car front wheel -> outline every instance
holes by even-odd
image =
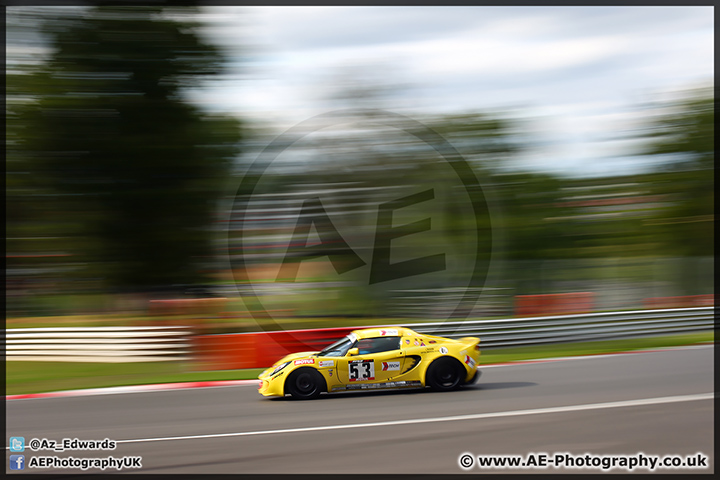
[[[324,380],[318,372],[310,368],[301,368],[291,373],[286,382],[287,391],[291,394],[293,398],[305,400],[314,399],[318,397],[323,390],[324,384]]]

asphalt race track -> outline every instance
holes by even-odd
[[[25,451],[26,458],[42,455],[89,457],[142,455],[142,470],[122,470],[129,473],[434,473],[558,473],[558,468],[484,470],[475,465],[466,471],[458,465],[461,453],[511,455],[570,453],[576,455],[690,455],[701,453],[708,457],[709,468],[692,470],[662,469],[656,473],[714,473],[713,414],[713,345],[683,349],[486,368],[477,384],[448,394],[423,390],[356,392],[325,395],[314,401],[262,398],[254,385],[141,393],[7,401],[7,436],[24,436],[28,443],[32,438],[98,440],[109,438],[119,442],[114,451],[46,452]],[[80,473],[80,470],[31,470],[24,473]],[[566,470],[577,473],[604,473],[598,468]]]

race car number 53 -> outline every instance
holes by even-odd
[[[349,361],[349,381],[358,381],[375,380],[375,375],[374,362],[369,360],[361,360],[357,361]]]

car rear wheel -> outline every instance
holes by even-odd
[[[293,398],[305,400],[317,398],[324,389],[325,382],[321,375],[313,369],[309,368],[301,368],[291,373],[286,382],[287,391],[291,394]]]
[[[432,363],[428,369],[426,377],[426,384],[430,386],[433,390],[440,391],[447,391],[455,389],[460,385],[462,378],[461,368],[457,361],[450,358],[440,358]]]

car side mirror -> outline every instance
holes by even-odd
[[[347,352],[347,356],[357,356],[359,353],[359,349],[357,348],[352,348]]]

